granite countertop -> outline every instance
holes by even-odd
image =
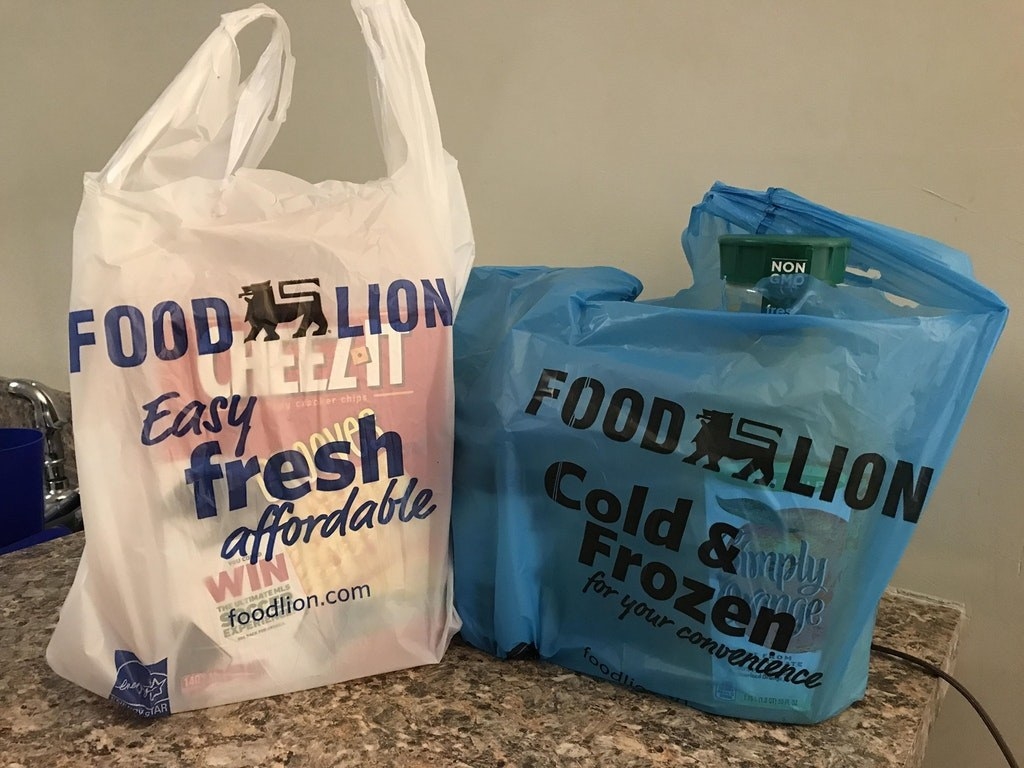
[[[143,721],[56,676],[45,663],[44,651],[75,570],[84,539],[79,533],[0,558],[0,768],[87,766],[188,766],[313,768],[323,766],[470,766],[474,768],[562,766],[694,766],[769,767],[920,766],[929,730],[946,686],[898,661],[873,656],[866,698],[830,721],[814,726],[781,726],[711,716],[666,699],[635,692],[536,661],[501,662],[456,641],[442,663],[292,694]],[[875,640],[923,657],[949,670],[965,615],[961,606],[903,592],[889,591],[880,603]]]

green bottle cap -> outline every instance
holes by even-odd
[[[772,275],[806,274],[833,285],[841,283],[845,274],[847,253],[851,244],[848,238],[819,237],[796,235],[724,235],[719,237],[720,267],[721,276],[728,284],[743,285],[755,285],[759,280]]]

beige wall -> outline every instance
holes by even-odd
[[[447,146],[461,163],[477,234],[479,263],[615,264],[635,272],[658,294],[688,282],[677,239],[691,206],[715,178],[746,186],[781,185],[842,210],[930,235],[972,253],[979,277],[1017,308],[1024,298],[1024,87],[1024,5],[1014,0],[835,1],[805,0],[409,0],[426,36],[430,69]],[[212,0],[0,0],[0,350],[0,375],[27,375],[66,387],[66,319],[71,235],[83,171],[100,168],[136,120],[215,24],[219,13],[244,3]],[[958,446],[895,581],[902,586],[966,602],[971,616],[957,672],[992,710],[1024,757],[1019,698],[1024,682],[1020,635],[1024,634],[1024,519],[1020,507],[1024,418],[1019,384],[1024,356],[1024,319],[1014,314],[978,393]],[[363,53],[347,1],[281,0],[275,4],[291,22],[298,67],[293,109],[265,164],[307,177],[363,180],[381,173],[366,97]],[[950,694],[931,743],[928,768],[999,766],[996,748],[966,705]]]

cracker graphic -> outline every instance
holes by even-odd
[[[346,577],[343,560],[357,558],[364,563],[373,561],[365,560],[367,545],[363,537],[341,537],[336,535],[325,539],[321,537],[318,530],[307,543],[301,542],[290,549],[289,559],[306,595],[319,595],[343,583]],[[301,508],[295,512],[303,517],[310,515],[329,515],[341,500],[340,494],[313,492],[302,501]]]

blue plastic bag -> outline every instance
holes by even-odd
[[[693,211],[683,239],[695,286],[667,299],[639,302],[640,281],[618,269],[478,268],[470,281],[455,328],[456,440],[453,524],[456,602],[467,641],[502,658],[533,648],[546,660],[617,683],[673,697],[710,712],[761,720],[806,723],[827,719],[864,695],[875,608],[938,481],[983,370],[1008,315],[1004,302],[973,279],[967,256],[929,240],[831,211],[781,190],[757,193],[716,185]],[[796,233],[848,237],[853,241],[843,286],[817,285],[795,315],[724,313],[717,264],[717,237],[725,233]]]

